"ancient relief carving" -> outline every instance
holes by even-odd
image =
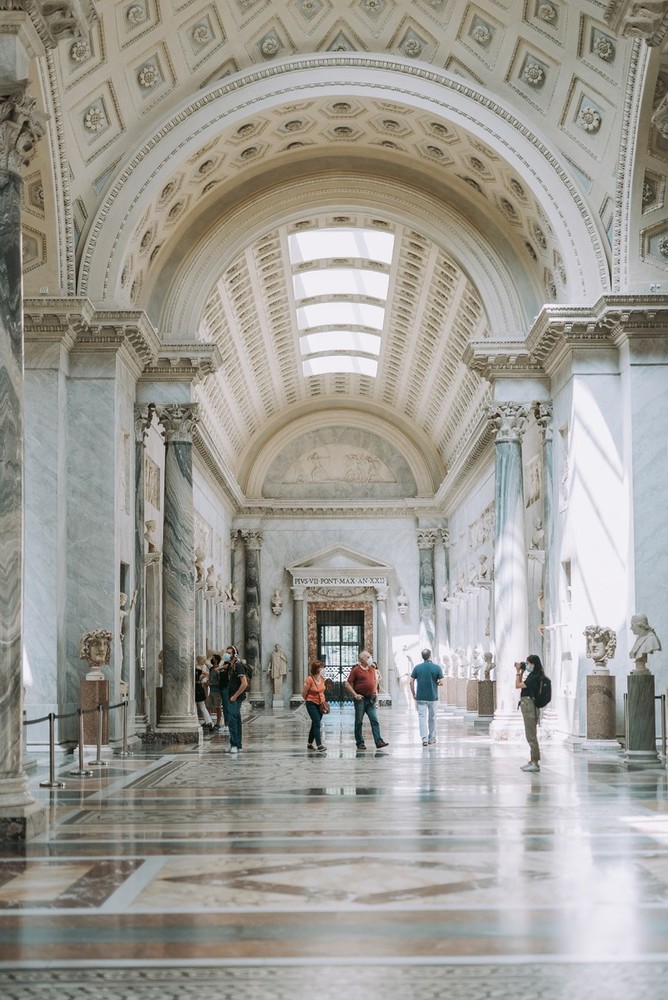
[[[365,483],[396,482],[395,478],[387,466],[373,453],[360,449],[353,449],[347,444],[331,444],[322,446],[298,458],[288,469],[283,480],[284,484],[341,482],[352,483]]]
[[[159,510],[161,505],[161,469],[148,455],[144,455],[144,471],[145,497],[146,501]]]
[[[19,174],[22,166],[26,166],[35,155],[37,142],[45,135],[44,119],[36,110],[36,103],[26,90],[17,84],[17,92],[0,97],[0,170]]]
[[[535,456],[527,462],[525,472],[526,496],[526,506],[528,507],[540,500],[542,493],[542,461],[539,456]]]

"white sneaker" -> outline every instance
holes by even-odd
[[[533,762],[529,762],[521,767],[521,770],[528,772],[540,772],[540,764]]]
[[[236,746],[231,746],[228,751],[231,754],[238,754],[239,750]]]

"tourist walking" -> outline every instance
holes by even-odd
[[[532,654],[524,661],[515,663],[516,675],[515,687],[521,691],[519,705],[523,718],[526,738],[530,749],[530,761],[520,768],[525,771],[536,772],[540,771],[540,749],[537,736],[537,727],[539,720],[540,711],[535,702],[544,672],[541,660],[537,655]]]
[[[352,696],[354,700],[355,718],[355,741],[358,750],[366,750],[363,735],[363,724],[365,713],[368,717],[377,750],[390,745],[382,739],[377,712],[378,672],[370,652],[363,649],[359,654],[359,662],[351,671],[345,683],[345,688]]]
[[[412,694],[417,706],[420,736],[423,747],[436,743],[436,707],[438,700],[438,688],[441,684],[444,675],[441,666],[431,661],[431,650],[426,648],[421,651],[422,662],[414,667],[410,676],[410,685]]]
[[[324,664],[321,660],[313,660],[309,667],[309,674],[303,686],[302,694],[311,722],[307,744],[307,750],[323,752],[327,749],[322,743],[321,726],[322,715],[328,710],[325,695],[325,681],[321,674]]]

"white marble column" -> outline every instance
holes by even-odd
[[[22,658],[23,544],[24,391],[23,380],[23,327],[21,249],[21,166],[30,162],[37,141],[43,134],[43,128],[34,111],[34,104],[21,83],[0,83],[0,692],[0,840],[22,840],[44,827],[44,815],[29,793],[23,766],[22,712],[23,696]]]
[[[305,678],[305,648],[304,644],[305,630],[305,587],[292,587],[293,599],[293,646],[292,669],[292,688],[293,696],[300,696]]]
[[[156,414],[165,434],[165,487],[163,543],[163,667],[162,712],[156,731],[181,742],[198,741],[200,732],[196,713],[194,693],[194,528],[192,470],[192,433],[197,420],[197,403],[156,405]]]
[[[376,659],[380,668],[381,682],[381,691],[386,694],[389,692],[389,662],[390,654],[388,646],[387,611],[387,603],[388,586],[375,586],[377,607]]]
[[[496,478],[495,501],[496,538],[494,569],[494,609],[497,693],[497,705],[489,736],[502,740],[522,738],[523,724],[517,708],[518,693],[515,687],[514,662],[525,658],[528,653],[527,583],[522,454],[521,443],[529,410],[528,403],[500,402],[489,406],[488,417],[496,432],[495,474]]]
[[[153,406],[135,406],[135,554],[134,569],[137,594],[135,605],[135,677],[134,681],[135,725],[137,731],[142,732],[146,730],[148,723],[147,703],[151,695],[146,688],[145,651],[146,611],[145,576],[144,572],[145,530],[145,493],[144,470],[145,443],[153,418]]]
[[[420,623],[419,632],[421,645],[435,651],[435,601],[434,578],[434,550],[437,534],[436,530],[417,529],[417,539],[419,551],[419,607]]]

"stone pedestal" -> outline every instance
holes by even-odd
[[[468,680],[465,678],[458,677],[456,680],[456,696],[455,703],[457,708],[466,709],[466,696]]]
[[[466,711],[477,714],[478,710],[478,681],[474,679],[468,679],[466,685]]]
[[[656,764],[659,758],[656,748],[655,703],[655,677],[649,672],[632,673],[628,675],[627,715],[626,728],[627,739],[624,759],[626,763],[638,766],[651,766]]]
[[[494,713],[495,703],[494,681],[490,680],[482,680],[477,682],[477,714],[480,719],[491,719]]]
[[[109,683],[106,679],[96,680],[82,679],[80,687],[80,707],[84,710],[94,709],[100,704],[109,705]],[[98,712],[91,712],[83,716],[84,740],[84,745],[93,746],[97,744],[98,736]],[[109,741],[109,720],[107,712],[103,712],[102,744],[106,745]]]
[[[457,678],[448,675],[445,680],[445,701],[447,705],[452,706],[456,705],[456,688]]]
[[[586,731],[588,740],[602,741],[611,740],[618,746],[615,739],[616,733],[615,680],[613,676],[598,674],[586,676]]]

